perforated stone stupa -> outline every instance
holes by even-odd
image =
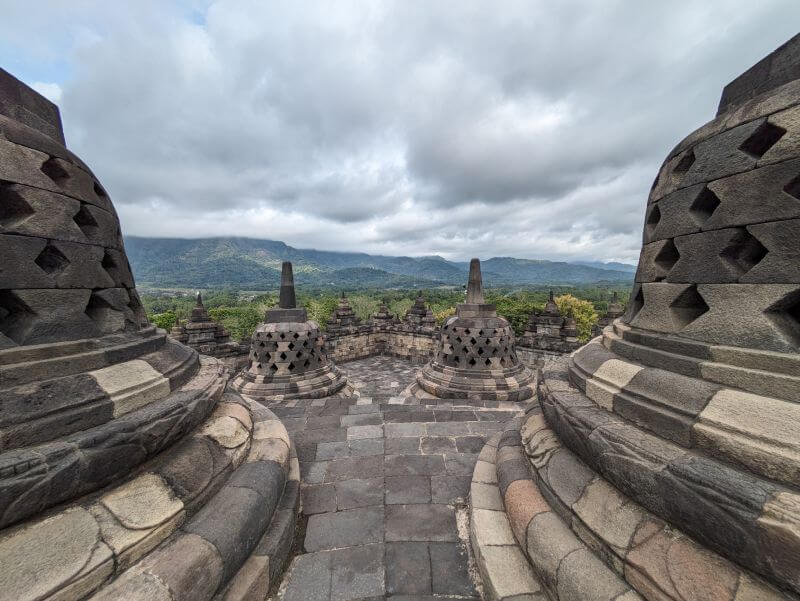
[[[197,292],[196,303],[188,320],[173,327],[170,334],[172,338],[196,350],[202,354],[220,358],[233,357],[248,353],[249,347],[230,340],[230,335],[224,327],[211,319],[203,303],[201,293]]]
[[[356,315],[343,291],[336,307],[327,325],[327,330],[331,332],[348,331],[361,325],[361,321]]]
[[[417,382],[424,391],[441,398],[472,398],[498,400],[520,401],[531,397],[533,393],[534,374],[516,356],[514,332],[507,320],[497,315],[494,305],[485,303],[479,259],[471,259],[466,303],[457,305],[457,315],[448,319],[441,329],[432,360],[421,369],[417,376]]]
[[[306,309],[297,307],[291,262],[284,262],[282,268],[279,306],[266,312],[265,321],[256,328],[252,338],[249,365],[232,382],[233,389],[255,399],[279,399],[318,398],[333,394],[346,386],[346,380],[328,357],[325,337],[317,323],[308,319]]]
[[[413,305],[406,313],[404,317],[404,321],[419,327],[428,328],[434,328],[436,323],[435,318],[431,310],[426,305],[424,298],[420,295],[418,295]]]
[[[538,386],[538,402],[522,424],[511,424],[494,441],[477,482],[494,481],[504,503],[491,524],[507,524],[514,536],[489,550],[481,507],[473,507],[473,547],[530,569],[520,594],[545,590],[551,599],[636,599],[744,601],[796,599],[800,589],[800,238],[800,35],[727,85],[717,117],[685,138],[667,156],[650,191],[644,227],[644,240],[631,301],[624,315],[571,357],[554,360],[544,366]],[[482,562],[486,589],[503,585],[503,568]]]
[[[290,442],[285,429],[269,410],[224,390],[228,377],[221,363],[173,340],[148,323],[134,286],[114,205],[89,167],[65,147],[58,107],[0,69],[0,424],[0,598],[19,601],[96,599],[253,599],[254,587],[266,590],[278,575],[292,541],[299,498],[297,468],[291,471]]]
[[[578,340],[577,326],[575,320],[570,316],[562,316],[555,302],[552,289],[543,311],[533,313],[530,317],[525,331],[518,341],[521,353],[528,353],[534,356],[534,362],[540,365],[543,359],[570,353],[581,346]]]
[[[619,302],[618,292],[614,291],[611,300],[608,305],[605,314],[598,319],[597,323],[593,325],[592,332],[593,336],[601,335],[604,328],[612,324],[613,322],[624,314],[624,308],[623,304]]]

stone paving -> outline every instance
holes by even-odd
[[[355,391],[354,396],[272,403],[269,407],[282,419],[296,446],[301,468],[303,515],[307,521],[300,553],[293,558],[274,600],[291,601],[391,599],[395,601],[432,601],[438,599],[480,599],[470,564],[466,504],[475,461],[486,439],[502,428],[501,423],[521,413],[521,403],[425,399],[401,395],[412,382],[417,368],[402,360],[385,357],[375,357],[342,365]]]

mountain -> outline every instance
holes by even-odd
[[[576,261],[575,264],[588,266],[603,269],[619,271],[631,273],[635,273],[637,269],[637,265],[617,262],[608,262]]]
[[[130,236],[125,238],[125,246],[138,285],[156,287],[231,287],[241,289],[263,290],[279,287],[281,262],[288,260],[293,262],[295,277],[299,285],[327,288],[406,288],[465,284],[469,263],[448,261],[438,256],[402,257],[294,248],[279,241],[232,237],[199,239],[149,238]],[[576,284],[602,282],[630,282],[633,276],[630,272],[582,264],[497,257],[482,262],[484,282],[488,285]]]

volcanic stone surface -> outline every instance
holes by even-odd
[[[290,440],[279,420],[265,408],[224,391],[228,376],[221,362],[176,342],[148,323],[134,285],[114,207],[103,186],[87,166],[66,148],[57,107],[0,69],[0,447],[0,598],[19,601],[99,599],[209,599],[223,592],[227,600],[253,598],[276,580],[291,543],[299,497],[299,469],[292,470]],[[191,323],[204,323],[202,306]]]
[[[281,417],[297,447],[301,474],[305,535],[297,555],[292,561],[275,598],[285,601],[380,599],[410,600],[457,599],[479,600],[466,537],[466,507],[470,480],[479,452],[488,437],[502,428],[502,422],[521,414],[520,405],[513,402],[421,399],[403,393],[414,381],[415,368],[408,362],[386,356],[350,362],[342,368],[354,390],[353,395],[268,403],[269,408]]]
[[[534,374],[516,356],[514,332],[509,323],[497,315],[494,305],[485,303],[479,260],[474,258],[471,262],[466,303],[457,306],[457,315],[449,319],[442,327],[432,360],[421,370],[417,377],[418,385],[427,392],[441,398],[457,398],[465,396],[483,399],[520,401],[532,397]]]
[[[308,319],[305,309],[297,309],[291,262],[283,262],[279,306],[266,312],[265,322],[257,327],[252,338],[249,365],[232,382],[233,389],[252,398],[260,400],[269,399],[318,398],[328,396],[342,389],[346,384],[346,380],[328,357],[325,337],[317,323]]]
[[[504,508],[495,515],[509,524],[515,536],[502,544],[518,547],[543,590],[553,599],[645,598],[650,599],[793,599],[800,591],[800,278],[797,241],[800,235],[800,59],[796,37],[726,88],[719,115],[680,142],[665,160],[653,184],[647,204],[642,251],[628,310],[604,329],[601,336],[569,356],[545,363],[538,384],[538,402],[520,426],[508,429],[496,442],[495,477]],[[503,574],[487,558],[482,570],[486,579],[501,586]],[[486,544],[480,526],[473,534],[477,555]]]

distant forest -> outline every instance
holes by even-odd
[[[455,311],[455,306],[464,300],[463,289],[436,289],[415,290],[350,290],[348,300],[354,311],[363,320],[367,320],[378,310],[382,301],[386,302],[391,313],[402,317],[412,305],[417,295],[421,294],[440,324]],[[231,290],[205,290],[203,294],[204,303],[212,318],[223,324],[237,340],[248,340],[256,326],[263,320],[266,309],[277,304],[277,291],[257,294]],[[623,303],[628,301],[630,285],[553,287],[557,303],[562,312],[572,314],[578,323],[581,340],[588,340],[592,326],[606,311],[609,299],[615,290]],[[496,304],[498,313],[510,321],[517,335],[522,334],[532,312],[542,310],[548,297],[550,286],[523,290],[497,287],[486,289],[487,302]],[[170,329],[180,320],[187,318],[195,301],[194,292],[143,291],[142,299],[151,321],[160,327]],[[306,308],[310,318],[324,326],[338,303],[340,292],[328,290],[308,290],[300,288],[298,292],[298,304]]]

